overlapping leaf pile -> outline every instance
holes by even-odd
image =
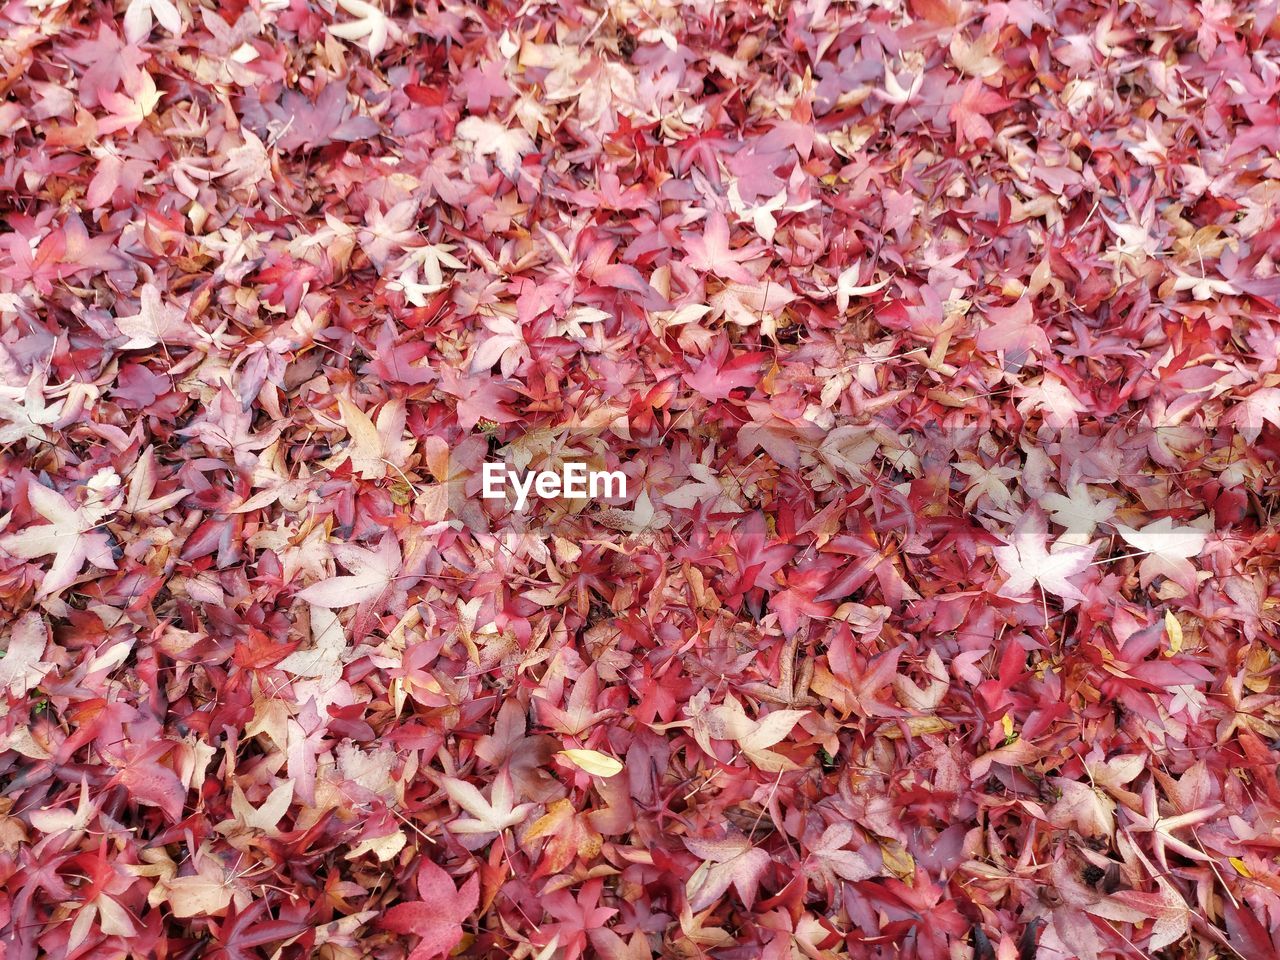
[[[1279,950],[1275,466],[1280,444],[1279,28],[1274,5],[918,0],[901,3],[375,3],[370,0],[13,0],[0,8],[0,609],[0,956],[15,958],[482,957],[954,958],[1271,957]],[[534,502],[524,513],[480,496],[480,465],[491,458],[538,470],[573,461],[628,474],[626,500]]]

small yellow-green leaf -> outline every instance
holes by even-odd
[[[601,752],[589,749],[567,749],[559,752],[563,756],[576,766],[588,773],[605,778],[615,776],[623,770],[622,762]]]
[[[1165,618],[1165,624],[1168,641],[1167,657],[1175,655],[1181,650],[1183,639],[1183,631],[1179,620],[1172,611],[1166,611]]]

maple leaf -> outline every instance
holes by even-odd
[[[743,262],[757,257],[764,251],[761,245],[753,243],[735,250],[730,248],[730,230],[728,222],[723,214],[717,211],[708,215],[702,236],[692,235],[685,238],[686,264],[692,269],[745,283],[755,282],[755,275],[740,266]]]
[[[296,650],[277,664],[277,669],[302,677],[318,679],[318,687],[324,689],[331,688],[340,679],[348,645],[344,630],[336,615],[327,607],[315,606],[311,614],[313,645],[310,649]]]
[[[1156,877],[1157,894],[1134,890],[1119,891],[1111,898],[1116,902],[1137,911],[1154,920],[1149,938],[1144,945],[1147,953],[1154,953],[1180,940],[1191,931],[1191,911],[1185,900],[1169,882],[1162,877]]]
[[[1086,759],[1084,764],[1091,783],[1096,787],[1105,791],[1128,806],[1136,807],[1139,802],[1138,796],[1125,788],[1125,784],[1129,783],[1142,773],[1146,767],[1145,758],[1139,754],[1120,755],[1104,761],[1101,759],[1102,751],[1096,746]]]
[[[872,91],[873,96],[895,105],[902,106],[912,101],[919,93],[924,81],[924,72],[917,70],[908,73],[909,79],[907,86],[903,86],[898,73],[885,57],[883,61],[884,67],[884,90],[876,89]]]
[[[238,783],[233,784],[231,800],[232,817],[216,826],[219,831],[225,833],[242,833],[246,831],[257,831],[271,837],[279,836],[278,823],[288,811],[294,796],[294,781],[289,779],[274,787],[258,808],[249,802],[243,790]]]
[[[377,357],[364,368],[367,373],[371,373],[388,382],[414,385],[432,382],[437,377],[430,366],[416,362],[432,353],[429,344],[411,341],[397,344],[395,330],[387,323],[380,330],[377,340]]]
[[[505,769],[494,779],[490,799],[486,800],[477,788],[463,780],[451,777],[443,779],[442,784],[451,799],[467,812],[472,817],[456,819],[447,824],[451,833],[464,835],[475,841],[486,842],[492,836],[523,822],[534,808],[532,803],[513,804],[514,792],[510,775]]]
[[[101,501],[90,500],[82,507],[74,507],[62,494],[33,482],[27,486],[27,499],[33,509],[50,523],[30,526],[19,532],[0,536],[0,548],[14,557],[28,560],[54,554],[54,559],[41,581],[36,596],[43,597],[54,596],[74,582],[85,562],[106,570],[117,569],[108,534],[93,531],[109,510]]]
[[[126,93],[113,92],[103,92],[100,96],[103,105],[110,111],[110,115],[98,120],[97,127],[99,134],[105,135],[123,129],[131,133],[153,112],[162,97],[149,73],[142,69],[137,75],[137,81],[131,84],[126,81]]]
[[[492,156],[499,170],[513,180],[524,155],[534,150],[534,141],[522,128],[509,128],[499,121],[483,117],[471,116],[460,122],[455,129],[457,137],[471,145],[470,149],[478,157]]]
[[[1053,951],[1064,959],[1077,956],[1081,960],[1100,960],[1102,944],[1092,917],[1131,923],[1141,921],[1145,915],[1084,885],[1075,874],[1075,870],[1065,857],[1057,856],[1050,866],[1054,894],[1049,903],[1054,905],[1047,911],[1052,921],[1040,942],[1041,951]],[[1023,943],[1035,947],[1034,926],[1028,928],[1032,935],[1030,941],[1024,936]]]
[[[389,532],[383,536],[375,550],[344,543],[335,544],[332,548],[333,555],[351,574],[335,576],[310,586],[298,593],[296,598],[321,607],[337,608],[355,605],[377,598],[388,590],[399,574],[403,563],[399,544],[394,535]]]
[[[1262,957],[1280,954],[1280,936],[1270,933],[1267,928],[1252,912],[1248,905],[1227,900],[1223,905],[1223,911],[1229,936],[1229,943],[1235,953],[1241,957]]]
[[[28,817],[32,825],[42,832],[48,834],[61,832],[65,830],[80,831],[87,827],[102,799],[100,794],[97,803],[90,796],[87,778],[82,780],[77,806],[75,812],[57,807],[48,806],[29,812]]]
[[[589,861],[601,850],[602,836],[592,827],[590,814],[576,812],[573,803],[567,799],[559,799],[550,805],[546,814],[534,822],[523,834],[521,841],[524,845],[541,838],[547,839],[536,875],[541,876],[558,873],[566,869],[579,857],[584,861]]]
[[[35,612],[29,612],[8,628],[8,644],[0,661],[0,692],[7,692],[11,695],[21,697],[36,686],[52,668],[53,664],[41,661],[47,642],[47,629],[40,615]]]
[[[562,957],[566,960],[577,960],[581,955],[592,932],[603,929],[606,921],[619,911],[615,908],[598,906],[603,884],[599,877],[583,883],[576,897],[566,890],[559,890],[545,897],[542,902],[546,909],[558,922],[544,926],[539,934],[536,942],[545,943],[547,947],[539,955]]]
[[[1017,388],[1015,395],[1024,399],[1018,404],[1018,411],[1024,414],[1032,410],[1041,411],[1045,424],[1058,429],[1077,424],[1079,413],[1086,412],[1087,408],[1065,382],[1054,376],[1046,374],[1037,383]]]
[[[385,404],[379,412],[376,424],[352,402],[345,397],[340,397],[338,402],[343,424],[350,439],[345,448],[324,464],[327,468],[334,469],[349,460],[354,473],[365,479],[376,480],[387,476],[389,465],[396,476],[403,476],[403,469],[415,445],[413,439],[403,440],[406,418],[406,409],[403,401],[394,400]]]
[[[168,903],[176,919],[217,915],[228,907],[236,888],[212,857],[201,857],[195,875],[164,879],[155,889]]]
[[[1060,794],[1060,798],[1047,813],[1048,821],[1063,829],[1074,829],[1084,836],[1094,836],[1113,837],[1115,830],[1114,812],[1117,804],[1093,785],[1066,778],[1053,778],[1053,782]]]
[[[723,316],[726,320],[739,326],[748,327],[759,325],[765,334],[770,335],[775,331],[783,307],[795,300],[797,295],[781,284],[771,280],[742,283],[731,281],[724,284],[723,288],[711,295],[709,317],[713,319]],[[685,318],[694,319],[692,311],[706,309],[699,305],[690,305],[677,312],[670,322],[685,322]]]
[[[172,823],[181,820],[187,790],[172,769],[158,762],[160,757],[170,752],[175,744],[165,739],[142,747],[132,747],[114,781],[122,785],[137,802],[159,808]]]
[[[440,390],[458,398],[457,413],[459,424],[466,430],[472,430],[482,419],[498,423],[507,423],[520,419],[517,415],[503,405],[515,398],[516,394],[499,380],[485,374],[465,376],[447,366],[442,370]]]
[[[416,884],[420,900],[401,902],[391,907],[380,919],[380,925],[396,933],[412,935],[420,938],[409,956],[409,960],[430,960],[448,955],[463,937],[462,924],[479,905],[479,875],[473,873],[459,889],[447,873],[430,860],[423,858],[418,869]]]
[[[774,213],[785,212],[802,212],[817,205],[817,201],[808,201],[794,205],[788,205],[786,189],[780,190],[763,203],[747,204],[742,198],[739,184],[735,181],[730,187],[728,193],[729,202],[734,213],[740,216],[749,217],[756,232],[767,243],[773,243],[778,226]]]
[[[976,345],[980,351],[1002,351],[1008,364],[1019,368],[1028,358],[1041,357],[1049,353],[1050,345],[1043,326],[1035,321],[1031,297],[1024,296],[1008,307],[988,307],[986,315],[990,324],[979,332],[976,338]]]
[[[856,829],[852,823],[838,822],[827,827],[817,841],[809,846],[809,856],[806,862],[807,868],[826,879],[829,888],[834,887],[836,878],[851,882],[857,882],[875,876],[880,872],[876,864],[860,853],[846,848],[855,839]]]
[[[358,231],[357,237],[362,248],[381,272],[388,264],[394,252],[413,244],[418,239],[417,222],[419,203],[416,198],[409,198],[392,206],[384,212],[380,204],[373,202],[365,212],[365,227]]]
[[[970,44],[962,33],[958,32],[953,35],[949,47],[952,61],[968,76],[983,78],[999,73],[1005,65],[1002,59],[992,56],[999,39],[998,31],[985,32],[976,42]]]
[[[355,42],[368,51],[372,57],[377,57],[388,45],[391,40],[399,40],[401,36],[399,28],[376,5],[365,0],[338,0],[338,5],[357,19],[336,25],[332,25],[327,28],[330,34],[345,40]]]
[[[1240,294],[1241,290],[1234,284],[1229,281],[1204,276],[1181,273],[1175,269],[1176,278],[1172,285],[1172,291],[1177,292],[1190,290],[1194,299],[1200,301],[1210,301],[1226,295]]]
[[[1056,493],[1046,493],[1038,499],[1039,504],[1048,511],[1052,521],[1067,529],[1065,533],[1058,542],[1087,546],[1098,526],[1111,518],[1122,501],[1117,498],[1104,498],[1096,500],[1086,484],[1074,484],[1069,489],[1066,496]]]
[[[1016,522],[1007,545],[993,548],[993,555],[1008,578],[997,592],[998,597],[1025,598],[1033,584],[1037,584],[1045,591],[1068,600],[1083,600],[1085,595],[1067,579],[1087,570],[1098,547],[1097,543],[1086,546],[1057,543],[1051,552],[1047,547],[1047,523],[1044,513],[1037,507],[1024,512]]]
[[[598,708],[599,676],[596,669],[587,669],[576,679],[562,708],[555,706],[546,696],[539,696],[535,702],[539,716],[543,723],[556,732],[573,737],[583,735],[597,724],[613,715],[615,711]]]
[[[175,36],[182,36],[184,28],[183,20],[178,9],[171,0],[129,0],[123,20],[125,36],[129,43],[136,44],[148,37],[152,30],[153,22],[158,23]]]
[[[512,377],[522,361],[529,359],[530,352],[520,325],[509,317],[497,315],[483,318],[483,325],[491,334],[476,346],[470,367],[473,372],[489,369],[496,362],[500,362],[500,373],[507,378]]]
[[[956,471],[969,477],[970,481],[966,486],[965,509],[971,511],[980,498],[986,497],[996,509],[1005,510],[1013,505],[1013,496],[1007,487],[1007,481],[1013,480],[1019,475],[1019,471],[1013,467],[996,464],[989,465],[977,462],[962,462],[955,465]]]
[[[147,283],[141,288],[139,313],[133,315],[117,317],[116,326],[120,333],[128,338],[119,348],[123,350],[144,349],[161,343],[178,344],[191,344],[198,341],[196,334],[186,320],[186,311],[174,304],[164,302],[158,288],[153,284]]]
[[[741,704],[729,694],[722,704],[709,708],[696,697],[687,707],[693,718],[693,733],[700,747],[709,755],[713,755],[709,739],[736,741],[743,754],[761,769],[772,772],[796,768],[795,764],[784,756],[768,749],[782,740],[801,718],[808,716],[808,711],[783,709],[773,711],[756,721],[747,716]]]
[[[1174,831],[1201,823],[1223,808],[1221,803],[1172,816],[1161,815],[1153,781],[1147,783],[1142,795],[1144,811],[1140,814],[1130,811],[1125,811],[1133,832],[1150,834],[1158,863],[1166,872],[1169,868],[1167,855],[1170,850],[1190,859],[1201,861],[1207,861],[1213,859],[1201,849],[1189,845],[1175,836]]]
[[[286,426],[281,423],[270,423],[258,434],[252,433],[253,415],[246,404],[225,386],[218,394],[216,401],[209,403],[193,421],[178,433],[197,437],[210,449],[231,451],[245,462],[252,462],[251,451],[258,450],[273,443]]]
[[[965,85],[960,96],[952,106],[948,114],[949,119],[956,124],[956,140],[959,145],[992,139],[995,132],[986,117],[1010,106],[1011,102],[993,90],[980,79],[974,78]]]
[[[1238,425],[1241,434],[1248,443],[1255,443],[1261,433],[1264,422],[1280,427],[1280,388],[1266,387],[1254,391],[1232,408],[1226,420]]]
[[[872,284],[859,284],[859,277],[862,271],[861,264],[853,264],[841,272],[837,277],[836,290],[836,301],[838,310],[842,315],[846,312],[852,299],[856,297],[866,297],[888,285],[888,279]]]
[[[761,879],[772,861],[768,853],[761,848],[753,846],[747,837],[731,835],[722,839],[682,838],[686,847],[703,862],[688,879],[686,887],[690,908],[696,911],[711,906],[733,885],[744,905],[749,908],[754,904]]]
[[[1128,545],[1146,554],[1139,567],[1141,583],[1147,587],[1157,576],[1163,576],[1179,584],[1187,591],[1194,590],[1196,582],[1196,570],[1190,559],[1201,556],[1207,541],[1207,532],[1196,526],[1175,526],[1172,518],[1166,517],[1146,525],[1140,531],[1122,524],[1116,524],[1117,531]]]
[[[508,65],[502,60],[492,60],[481,66],[469,67],[462,71],[458,90],[467,96],[467,109],[474,114],[486,112],[489,108],[492,100],[507,98],[515,93],[504,76]]]
[[[160,482],[154,446],[148,446],[139,456],[132,470],[129,474],[127,492],[121,511],[131,516],[142,517],[160,513],[181,502],[190,490],[180,487],[158,497],[153,496]]]
[[[39,374],[33,370],[24,389],[20,391],[0,384],[0,447],[23,439],[29,448],[50,439],[45,426],[59,421],[65,401],[59,401],[50,405],[45,403],[45,384]]]
[[[402,290],[407,302],[419,307],[426,306],[430,301],[431,296],[448,288],[450,284],[445,278],[442,268],[446,266],[452,269],[462,269],[465,265],[450,253],[452,246],[445,244],[436,244],[415,248],[407,253],[401,264],[399,279],[388,282],[388,288]],[[421,270],[422,283],[418,278]]]
[[[986,8],[987,17],[984,23],[984,31],[996,29],[1006,23],[1011,23],[1017,26],[1024,36],[1030,37],[1036,25],[1048,28],[1050,24],[1047,14],[1041,7],[1029,0],[1004,1],[991,4]]]
[[[693,371],[683,374],[684,381],[710,402],[727,399],[734,389],[753,386],[760,380],[760,363],[765,355],[760,352],[750,352],[731,357],[728,339],[719,339],[711,351]]]
[[[305,94],[292,90],[285,90],[279,103],[267,105],[267,112],[272,118],[270,128],[276,131],[275,146],[286,152],[315,149],[333,142],[350,142],[372,137],[379,132],[378,123],[371,117],[355,114],[354,107],[348,100],[348,86],[332,79],[321,90],[313,103]]]

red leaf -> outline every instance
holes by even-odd
[[[381,926],[398,933],[415,935],[421,938],[410,955],[410,960],[426,960],[447,955],[460,941],[463,935],[462,922],[477,908],[479,896],[479,876],[473,873],[460,889],[455,888],[453,881],[447,873],[431,861],[424,859],[419,867],[417,885],[421,900],[401,903],[392,907],[381,919]]]

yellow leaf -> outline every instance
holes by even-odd
[[[1165,656],[1175,656],[1181,650],[1183,639],[1183,631],[1179,620],[1173,612],[1167,610],[1165,614],[1165,625],[1169,643]]]
[[[533,840],[554,833],[564,823],[573,818],[574,810],[572,802],[566,799],[561,799],[551,804],[546,813],[531,825],[523,837],[524,840]]]
[[[386,466],[381,438],[373,421],[362,411],[345,397],[338,397],[343,424],[351,441],[338,459],[351,459],[353,471],[367,479],[380,479],[386,475]]]
[[[1014,721],[1010,714],[1007,713],[1002,716],[1001,722],[1005,737],[1006,743],[1015,737]]]
[[[890,838],[878,837],[878,841],[881,848],[884,867],[901,880],[908,881],[914,877],[915,871],[915,860],[899,841]]]
[[[389,486],[388,491],[393,503],[400,506],[408,504],[413,499],[413,488],[407,483],[402,480],[394,480]]]
[[[351,860],[371,852],[375,854],[380,862],[388,861],[402,850],[406,844],[408,838],[402,830],[397,830],[392,833],[384,836],[363,840],[346,853],[345,858]]]
[[[1238,873],[1245,878],[1252,878],[1253,875],[1251,871],[1241,859],[1236,857],[1229,857],[1229,861]]]
[[[221,881],[204,876],[197,875],[170,879],[165,886],[171,910],[175,917],[180,918],[217,914],[229,905],[233,891],[230,883]]]
[[[580,769],[593,775],[608,778],[616,775],[624,769],[621,761],[600,752],[588,749],[566,749],[559,753]]]
[[[1245,661],[1245,673],[1244,686],[1254,693],[1266,693],[1270,685],[1270,679],[1266,672],[1272,666],[1272,658],[1268,649],[1260,644],[1255,644],[1249,651]]]
[[[953,724],[941,718],[934,716],[917,716],[904,719],[909,736],[915,736],[940,733],[953,728]],[[882,732],[878,732],[878,736],[891,740],[903,737],[900,726],[896,725],[890,726],[886,725]]]

